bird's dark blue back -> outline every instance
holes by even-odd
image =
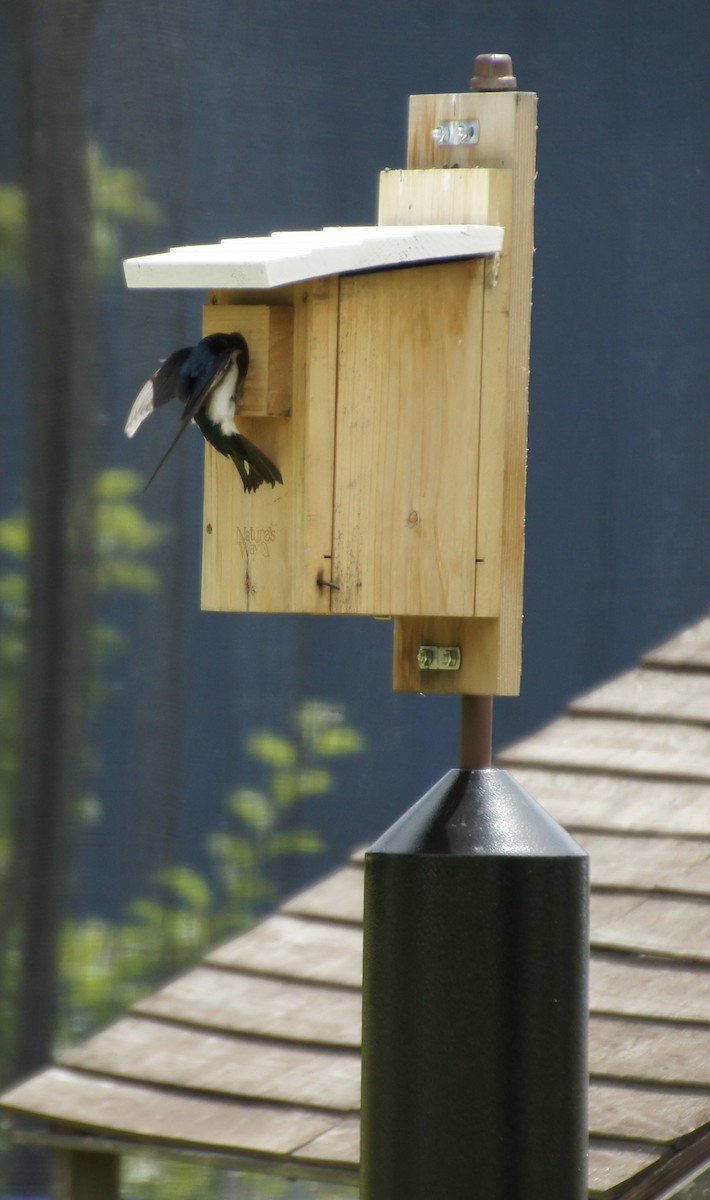
[[[230,354],[237,348],[240,352],[240,364],[241,374],[245,376],[248,365],[248,354],[247,343],[240,333],[215,333],[205,337],[196,345],[180,368],[178,388],[178,399],[187,404],[194,402],[205,393],[214,377],[222,370]]]
[[[230,351],[226,347],[220,350],[212,350],[201,342],[196,345],[180,368],[178,390],[178,399],[184,402],[188,402],[194,399],[204,391],[209,385],[216,372],[222,367]]]

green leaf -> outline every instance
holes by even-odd
[[[29,526],[27,518],[23,512],[0,520],[0,550],[14,557],[23,559],[27,557],[29,549]]]
[[[272,827],[276,816],[273,806],[269,800],[263,792],[250,789],[239,789],[232,793],[229,799],[229,806],[237,817],[257,833],[261,833]]]
[[[136,472],[129,469],[110,468],[102,471],[96,476],[96,494],[100,500],[111,501],[124,500],[138,495],[141,489],[141,476]]]
[[[127,911],[131,919],[135,920],[142,924],[149,926],[159,925],[163,918],[164,914],[164,906],[157,901],[146,897],[139,897],[130,902],[127,908]]]
[[[93,794],[86,794],[78,799],[76,815],[78,819],[84,827],[89,828],[98,826],[101,822],[103,818],[103,807],[99,797]]]
[[[298,770],[282,770],[275,772],[272,781],[272,789],[274,798],[278,807],[282,809],[289,809],[298,799],[308,796],[327,794],[334,786],[333,777],[327,769],[316,767],[308,767]]]
[[[250,873],[240,879],[237,891],[232,895],[236,895],[241,906],[245,908],[251,913],[257,905],[276,900],[277,892],[274,884],[264,876]]]
[[[99,550],[103,553],[114,553],[119,549],[135,552],[153,548],[162,540],[164,532],[160,526],[147,520],[135,504],[118,500],[99,504],[97,512],[97,523]]]
[[[313,739],[313,748],[315,753],[324,757],[330,757],[350,755],[363,752],[365,745],[365,739],[359,731],[348,725],[339,725],[317,731]]]
[[[25,605],[27,593],[27,583],[25,575],[18,572],[8,572],[0,576],[0,603],[9,609],[17,610]]]
[[[210,889],[205,879],[194,869],[183,866],[173,866],[163,869],[157,876],[157,882],[169,891],[173,893],[176,898],[189,907],[203,912],[208,910],[211,904],[212,898]]]
[[[247,751],[250,756],[270,766],[277,767],[287,767],[296,763],[296,747],[292,741],[268,731],[257,731],[249,736],[247,740]]]
[[[310,854],[319,853],[326,849],[326,844],[321,836],[315,829],[303,829],[279,832],[268,838],[266,848],[269,854],[273,856],[281,856],[289,854]]]
[[[101,217],[112,217],[118,220],[146,225],[157,223],[160,217],[160,210],[142,190],[141,174],[131,168],[107,167],[98,143],[91,143],[87,152],[87,159],[94,211]]]
[[[246,838],[222,832],[215,832],[208,837],[207,843],[209,854],[236,869],[250,869],[256,858],[256,850],[253,842]]]
[[[128,637],[112,626],[97,623],[92,631],[92,642],[97,661],[101,661],[110,654],[125,648],[128,643]]]
[[[289,770],[279,770],[274,773],[271,784],[273,797],[276,804],[280,809],[289,809],[295,802],[298,796],[297,772]]]
[[[333,789],[334,781],[331,772],[325,768],[312,767],[302,769],[296,773],[295,780],[296,794],[300,797],[326,794]]]
[[[311,699],[300,704],[294,715],[294,721],[304,741],[310,742],[319,730],[342,722],[343,716],[341,706],[326,701]]]
[[[0,277],[15,283],[20,282],[25,274],[25,253],[24,234],[26,219],[26,197],[24,189],[15,184],[1,184],[0,189]]]
[[[137,561],[118,558],[104,560],[99,563],[97,571],[97,584],[100,591],[105,592],[115,589],[145,594],[150,594],[158,591],[160,584],[160,578],[157,572],[151,567]]]

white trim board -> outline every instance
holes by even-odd
[[[312,231],[275,232],[269,237],[225,239],[216,244],[177,247],[161,253],[124,260],[124,272],[128,288],[268,288],[312,278],[412,263],[495,254],[502,250],[504,229],[499,226],[473,225],[415,225],[411,226],[369,226],[334,228]]]

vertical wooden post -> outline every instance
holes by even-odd
[[[119,1200],[120,1192],[120,1158],[114,1154],[96,1151],[55,1148],[52,1153],[52,1200]]]
[[[506,231],[501,260],[487,262],[484,295],[478,467],[479,482],[476,541],[470,552],[476,556],[476,595],[471,617],[396,617],[394,645],[394,685],[397,689],[424,692],[518,694],[521,664],[524,505],[525,490],[537,98],[534,93],[510,90],[511,75],[501,77],[494,66],[483,91],[410,97],[407,171],[389,171],[381,175],[378,220],[382,225],[429,222],[502,224]],[[417,670],[416,655],[419,644],[456,644],[462,651],[462,670],[448,673]],[[453,122],[478,122],[478,142],[464,145],[438,145],[431,132]],[[477,77],[486,65],[477,61]],[[503,77],[504,90],[494,89]]]

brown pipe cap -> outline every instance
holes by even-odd
[[[512,63],[510,55],[499,53],[489,53],[476,56],[474,67],[474,74],[470,81],[470,90],[478,91],[513,90],[517,88],[517,80],[512,71]]]

